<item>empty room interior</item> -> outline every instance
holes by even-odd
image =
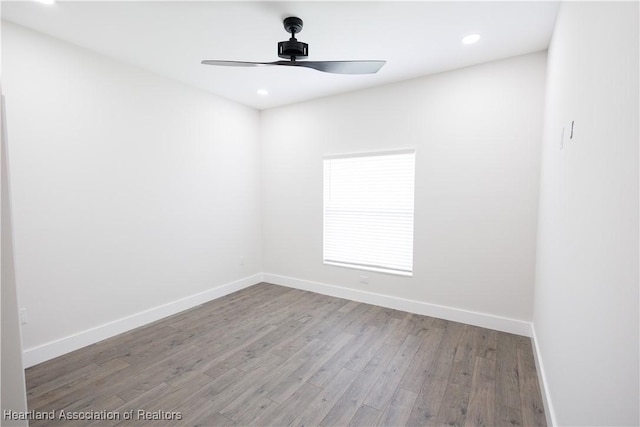
[[[640,424],[639,163],[639,2],[246,1],[39,1],[1,2],[2,179],[1,425],[194,426],[636,426]]]

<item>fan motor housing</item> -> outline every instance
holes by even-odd
[[[308,55],[308,44],[303,42],[298,41],[294,39],[289,39],[291,40],[283,41],[278,43],[278,56],[283,59],[300,58],[306,58]]]

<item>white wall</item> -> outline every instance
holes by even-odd
[[[639,101],[638,92],[639,63],[638,3],[565,2],[561,7],[549,53],[547,97],[542,161],[534,325],[546,384],[558,425],[639,425],[639,360],[638,225],[638,140]],[[560,150],[562,127],[575,120],[574,138]]]
[[[532,315],[540,145],[542,125],[546,53],[541,52],[385,86],[262,112],[263,223],[264,265],[266,273],[340,286],[350,290],[371,292],[405,299],[529,321]],[[322,160],[324,155],[391,150],[400,148],[416,148],[415,251],[414,276],[410,278],[322,265]],[[369,275],[369,284],[359,284],[359,274]]]
[[[2,23],[3,85],[11,134],[10,148],[15,228],[15,255],[19,300],[28,311],[29,322],[23,329],[25,351],[70,336],[261,272],[259,112],[6,22]]]
[[[20,326],[19,321],[13,250],[13,236],[10,200],[10,190],[8,169],[7,142],[7,132],[4,111],[4,107],[0,105],[0,135],[0,140],[1,219],[0,232],[1,236],[0,255],[1,280],[0,303],[1,314],[0,347],[0,410],[2,414],[0,425],[5,426],[28,426],[27,420],[13,420],[9,417],[4,417],[5,411],[18,412],[27,411],[26,388],[22,357],[22,347]]]

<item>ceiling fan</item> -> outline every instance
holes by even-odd
[[[362,60],[340,61],[299,61],[298,59],[308,57],[308,44],[298,41],[295,37],[296,34],[300,33],[303,27],[303,20],[297,17],[286,17],[283,22],[285,30],[291,34],[290,40],[278,42],[278,57],[288,60],[283,60],[271,62],[254,62],[238,61],[216,60],[204,60],[200,62],[205,65],[241,67],[280,66],[305,67],[328,73],[345,74],[374,74],[387,62],[383,60]]]

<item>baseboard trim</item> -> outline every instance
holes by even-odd
[[[267,273],[263,273],[263,278],[265,282],[327,295],[409,312],[473,325],[524,336],[530,336],[531,330],[530,323],[525,321],[465,310],[381,294],[351,289],[323,283]]]
[[[23,365],[27,368],[70,352],[161,319],[215,299],[254,285],[263,281],[263,275],[260,273],[218,286],[211,289],[170,302],[111,322],[28,349],[23,351]]]
[[[531,330],[530,334],[533,345],[533,352],[541,390],[547,423],[548,426],[556,426],[558,425],[555,414],[548,387],[548,384],[541,355],[534,324],[531,322]]]

